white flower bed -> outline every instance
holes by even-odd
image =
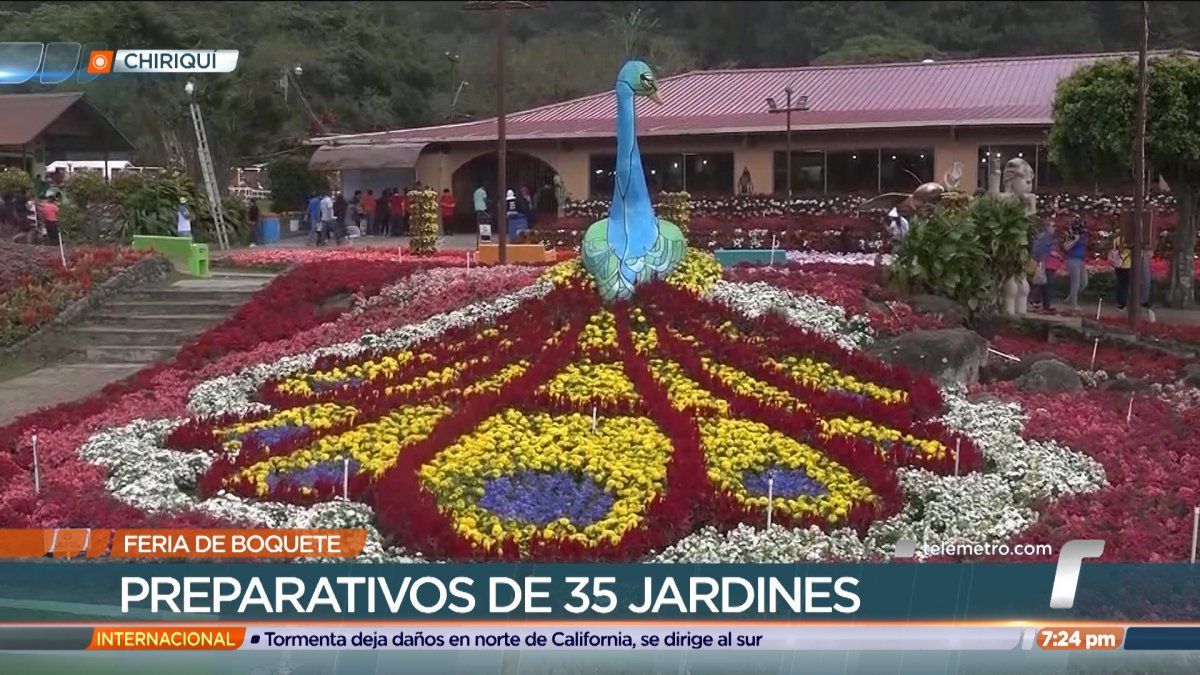
[[[93,435],[79,450],[82,458],[107,468],[109,476],[106,487],[118,499],[149,513],[170,513],[190,510],[243,526],[267,528],[291,528],[366,529],[367,542],[358,560],[366,562],[422,562],[420,558],[407,555],[401,549],[385,547],[373,523],[373,513],[369,507],[358,502],[338,500],[305,507],[275,502],[251,501],[223,492],[212,498],[200,500],[193,495],[196,483],[213,459],[205,452],[181,452],[162,448],[169,433],[179,422],[170,420],[137,420],[125,426]]]
[[[815,528],[790,530],[777,526],[767,530],[745,524],[723,534],[711,528],[696,532],[651,558],[663,562],[775,562],[878,559],[892,555],[897,539],[914,539],[925,544],[1002,542],[1029,526],[1036,518],[1035,501],[1097,490],[1104,484],[1103,469],[1089,457],[1052,443],[1027,441],[1020,436],[1023,416],[1018,406],[999,402],[970,402],[958,391],[945,391],[947,425],[969,435],[984,454],[986,466],[982,473],[944,477],[919,469],[899,469],[905,504],[899,514],[872,525],[864,538],[846,528],[827,533]],[[369,533],[362,560],[408,562],[420,560],[397,549],[385,548],[367,505],[339,500],[307,507],[244,499],[224,492],[203,501],[194,496],[196,482],[213,461],[208,453],[167,450],[164,445],[167,434],[183,420],[139,420],[95,435],[79,450],[83,458],[108,468],[108,489],[118,498],[144,511],[160,513],[192,510],[235,523],[261,527],[362,527]],[[352,356],[373,349],[399,350],[453,328],[493,319],[552,289],[550,283],[540,280],[518,292],[433,317],[425,321],[254,367],[198,385],[191,393],[188,407],[198,416],[249,412],[266,408],[252,397],[266,381],[309,370],[322,355]],[[827,336],[852,349],[864,346],[874,339],[864,316],[848,316],[842,308],[813,297],[795,295],[762,282],[748,284],[719,281],[708,296],[751,318],[775,311],[792,324]]]
[[[788,322],[825,336],[848,348],[857,348],[869,344],[874,338],[867,318],[860,315],[848,316],[843,308],[816,297],[796,295],[765,282],[746,283],[719,281],[710,290],[708,296],[733,310],[752,318],[771,312],[780,313]]]
[[[788,262],[799,264],[811,264],[822,263],[864,266],[874,266],[878,263],[886,266],[891,264],[892,254],[856,253],[831,253],[810,251],[788,250],[786,254]]]

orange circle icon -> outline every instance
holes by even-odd
[[[114,51],[91,51],[88,62],[87,71],[90,74],[103,74],[111,72],[114,58]]]

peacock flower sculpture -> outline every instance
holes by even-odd
[[[386,540],[438,559],[635,560],[669,546],[703,527],[730,528],[768,518],[781,527],[865,528],[900,511],[904,503],[897,467],[914,467],[942,474],[978,468],[982,456],[972,443],[938,422],[944,401],[932,380],[883,364],[777,312],[750,311],[734,299],[714,257],[686,247],[680,228],[653,214],[634,131],[634,97],[658,98],[656,78],[645,63],[633,60],[622,67],[617,83],[618,176],[609,217],[589,227],[581,258],[550,267],[532,287],[332,349],[308,362],[295,361],[246,387],[221,381],[209,388],[247,392],[245,407],[176,425],[164,441],[168,450],[204,454],[207,469],[195,482],[203,500],[229,495],[299,505],[338,500],[358,501],[374,510],[374,522]]]
[[[654,212],[646,182],[636,136],[635,99],[640,95],[661,104],[656,78],[648,65],[641,61],[627,61],[618,73],[615,89],[617,104],[617,156],[616,179],[609,217],[591,224],[583,239],[581,256],[585,268],[595,281],[602,298],[606,301],[631,298],[637,284],[669,275],[684,257],[687,240],[676,224],[657,218]]]

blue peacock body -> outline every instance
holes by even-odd
[[[620,69],[616,84],[617,112],[617,155],[616,178],[609,217],[591,224],[584,237],[581,254],[584,266],[594,279],[602,297],[607,301],[629,298],[638,283],[667,276],[683,258],[687,241],[677,225],[655,217],[645,178],[636,136],[634,100],[639,94],[660,103],[657,84],[651,69],[642,61],[629,61]]]

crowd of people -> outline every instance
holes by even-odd
[[[534,224],[536,216],[535,200],[529,187],[522,185],[517,192],[510,188],[506,190],[504,201],[506,217],[507,232],[514,237]],[[476,216],[476,224],[491,224],[491,211],[489,207],[492,203],[485,186],[480,181],[473,194],[473,206]]]
[[[0,229],[9,234],[11,239],[16,242],[31,244],[40,243],[57,244],[59,240],[58,215],[59,209],[59,192],[42,182],[40,175],[34,183],[34,190],[24,188],[0,196]]]
[[[350,238],[364,235],[397,237],[409,235],[410,229],[410,216],[412,212],[409,193],[425,190],[424,186],[418,181],[407,189],[385,189],[377,196],[373,189],[355,190],[348,200],[341,191],[319,193],[311,195],[308,201],[304,219],[310,232],[308,244],[321,246],[332,240],[338,244],[344,243]],[[449,189],[444,189],[439,198],[439,214],[443,228],[453,217],[457,204]]]
[[[1083,220],[1075,219],[1063,237],[1057,237],[1055,222],[1046,220],[1041,231],[1031,245],[1031,257],[1037,266],[1031,280],[1030,302],[1045,311],[1052,310],[1051,287],[1057,274],[1065,269],[1068,283],[1068,290],[1065,300],[1072,310],[1079,309],[1079,296],[1088,286],[1086,255],[1088,234]],[[1130,300],[1130,284],[1133,261],[1132,247],[1122,232],[1113,238],[1106,260],[1113,267],[1116,280],[1116,306],[1123,311]],[[1146,308],[1151,307],[1150,266],[1151,253],[1143,252],[1141,263],[1142,280],[1140,298],[1141,305]]]

